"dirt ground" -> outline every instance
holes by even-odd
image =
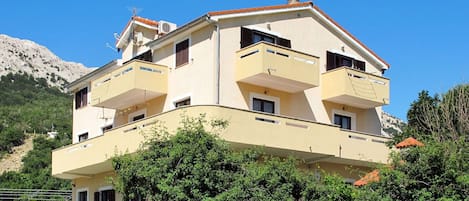
[[[24,144],[13,148],[13,153],[11,154],[6,154],[0,161],[0,174],[7,171],[18,171],[21,169],[22,165],[22,159],[29,151],[33,149],[33,138],[35,138],[31,135],[27,135],[27,139],[25,139]]]

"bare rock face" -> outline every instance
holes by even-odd
[[[390,137],[391,137],[396,134],[401,133],[402,133],[403,129],[406,125],[406,123],[402,120],[387,113],[383,111],[382,114],[382,121],[381,119],[383,131],[383,135]]]
[[[17,74],[29,74],[36,78],[42,78],[46,79],[50,86],[57,87],[61,89],[67,84],[92,71],[92,69],[85,67],[82,63],[68,62],[62,60],[45,47],[28,40],[17,39],[6,35],[0,34],[0,76],[10,73]]]

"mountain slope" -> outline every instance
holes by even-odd
[[[71,62],[67,62],[62,60],[45,47],[28,40],[23,40],[0,34],[0,76],[10,73],[17,74],[26,74],[31,75],[36,78],[42,78],[46,79],[48,84],[62,89],[64,85],[78,78],[91,71],[91,70],[79,63]]]
[[[4,172],[11,171],[17,171],[21,170],[22,164],[23,166],[22,159],[27,153],[33,149],[33,138],[35,138],[31,135],[25,139],[23,144],[19,146],[13,148],[12,153],[7,155],[3,157],[5,158],[0,158],[0,175]]]
[[[381,118],[384,135],[393,137],[392,136],[398,133],[402,133],[404,126],[405,128],[406,123],[402,120],[390,114],[383,111],[382,114]]]

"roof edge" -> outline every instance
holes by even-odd
[[[320,14],[323,16],[335,26],[343,32],[349,37],[371,54],[371,55],[377,59],[385,65],[385,67],[390,68],[390,64],[388,63],[382,58],[372,50],[363,43],[357,38],[349,32],[343,27],[333,19],[317,6],[315,4],[313,7],[313,10],[315,10]]]
[[[113,60],[109,62],[108,63],[85,75],[72,82],[66,86],[67,91],[70,92],[70,90],[75,88],[78,87],[79,84],[103,72],[107,69],[111,67],[119,64],[119,61],[117,60]]]
[[[179,27],[173,31],[157,39],[147,42],[149,43],[144,44],[151,49],[158,44],[160,44],[167,40],[168,40],[175,35],[176,35],[189,29],[199,24],[199,23],[206,22],[210,21],[210,16],[207,14],[204,15],[195,19],[190,22],[183,25],[184,26]]]
[[[216,11],[208,12],[208,15],[212,16],[216,16],[232,14],[261,11],[272,10],[290,8],[294,8],[311,6],[312,8],[313,4],[311,1],[307,1],[309,2],[306,2],[291,4],[278,5],[270,6],[259,7],[249,8],[237,9],[221,11]]]

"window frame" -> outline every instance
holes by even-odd
[[[116,190],[112,187],[114,186],[103,186],[105,187],[100,187],[97,192],[94,193],[98,193],[99,197],[98,199],[99,201],[103,201],[103,192],[108,191],[114,191],[114,201],[116,200]],[[95,200],[97,199],[95,198],[94,198]]]
[[[88,95],[89,89],[88,91],[88,86],[82,88],[81,89],[74,93],[75,103],[75,109],[79,109],[87,106],[88,104],[88,99],[89,99]]]
[[[341,128],[340,125],[335,124],[335,115],[339,115],[343,116],[350,117],[351,121],[351,129],[349,130],[355,131],[356,129],[356,114],[354,113],[342,110],[338,110],[334,109],[332,111],[331,118],[331,122],[334,126],[335,125],[339,126],[339,128],[344,129],[346,128]]]
[[[89,189],[87,188],[79,188],[81,189],[77,189],[76,192],[76,200],[79,201],[80,201],[80,193],[82,192],[86,192],[86,201],[89,201]]]
[[[190,52],[192,42],[191,41],[191,37],[189,36],[175,42],[173,47],[174,61],[174,66],[176,69],[178,68],[186,65],[189,64],[189,63],[191,59],[191,50]],[[178,62],[178,58],[177,49],[178,44],[185,42],[187,39],[188,44],[187,49],[187,61],[179,64]]]
[[[108,131],[109,130],[110,130],[114,128],[114,125],[112,124],[108,124],[101,127],[102,134],[103,133],[104,133]]]
[[[359,60],[353,57],[344,55],[333,51],[326,51],[326,71],[334,70],[335,69],[346,66],[347,67],[358,70],[364,72],[366,72],[366,62],[361,60]],[[350,62],[350,66],[345,65],[343,64],[346,59]]]
[[[264,31],[259,30],[258,28],[252,27],[241,27],[240,32],[240,43],[241,49],[254,44],[264,41],[264,42],[280,46],[287,48],[291,48],[291,40],[284,38],[281,37],[272,33],[268,33]],[[271,43],[267,41],[262,40],[257,42],[254,41],[254,37],[256,34],[259,35],[264,38],[264,37],[268,37],[274,39],[273,43]]]
[[[145,108],[143,109],[141,109],[128,114],[128,123],[129,123],[133,122],[138,121],[147,117],[147,109]],[[144,115],[144,117],[140,119],[136,120],[132,120],[136,117],[140,115]]]
[[[344,129],[351,130],[352,125],[351,124],[352,118],[349,116],[342,115],[338,114],[334,114],[334,124],[340,126],[340,128]],[[345,128],[344,125],[344,120],[347,120],[348,122],[348,124]],[[335,121],[338,119],[341,121],[339,122]]]
[[[82,142],[88,140],[89,138],[89,132],[86,132],[82,133],[78,135],[77,134],[78,140],[78,142]],[[85,136],[86,134],[86,139],[81,140],[81,136]]]
[[[251,91],[249,101],[250,99],[249,108],[252,111],[261,112],[263,111],[260,111],[254,110],[254,98],[268,101],[274,102],[274,113],[268,113],[271,114],[280,114],[280,99],[279,97],[271,96],[263,94],[255,93],[252,92]]]
[[[187,97],[187,98],[180,99],[176,101],[175,100],[173,104],[174,106],[176,108],[187,106],[190,106],[191,104],[191,97]],[[186,102],[189,101],[189,104],[186,104],[178,106],[178,103],[181,103]]]

